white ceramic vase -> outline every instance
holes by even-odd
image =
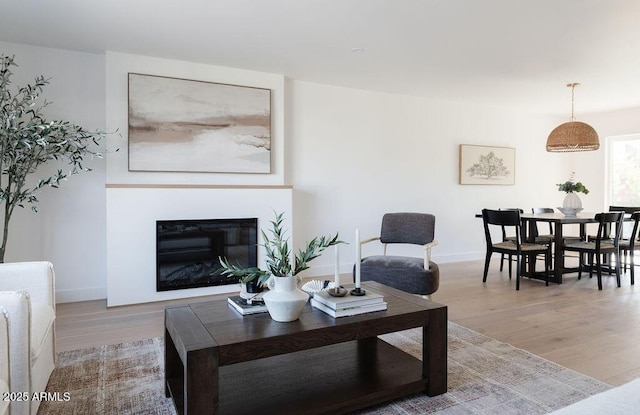
[[[563,208],[576,209],[582,209],[582,205],[581,200],[577,194],[573,192],[570,192],[566,194],[566,195],[563,202]]]
[[[263,298],[269,313],[272,319],[279,322],[290,322],[298,319],[309,297],[307,294],[298,288],[299,279],[295,276],[279,277],[274,276],[268,281],[269,291],[264,294]]]

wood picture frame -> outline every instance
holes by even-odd
[[[459,184],[464,185],[515,185],[515,148],[505,147],[474,145],[462,144],[459,147]]]

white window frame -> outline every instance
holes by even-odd
[[[640,132],[635,134],[624,135],[618,136],[606,137],[605,142],[605,190],[604,198],[606,207],[613,205],[612,199],[613,189],[612,191],[613,163],[611,162],[612,152],[612,146],[616,143],[624,141],[640,140]]]

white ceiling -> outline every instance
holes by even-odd
[[[178,0],[3,0],[0,4],[0,41],[96,53],[108,50],[283,74],[294,79],[366,89],[422,96],[431,98],[493,105],[551,114],[570,116],[571,94],[565,84],[578,81],[583,85],[576,90],[576,115],[640,106],[640,0]],[[352,48],[363,48],[364,53],[353,53]]]

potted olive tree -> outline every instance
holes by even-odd
[[[42,111],[50,103],[40,99],[43,88],[50,81],[39,75],[32,83],[12,90],[11,85],[12,68],[17,66],[12,56],[0,55],[0,149],[2,156],[0,160],[0,204],[3,208],[3,217],[0,247],[0,263],[4,261],[9,232],[9,224],[16,207],[31,206],[32,211],[37,211],[38,193],[45,186],[56,188],[70,176],[89,170],[83,163],[87,156],[102,156],[97,150],[99,140],[106,135],[102,132],[91,132],[82,127],[66,121],[48,121]],[[46,173],[36,181],[28,180],[28,176],[39,171],[40,167],[54,160],[59,161],[68,161],[69,171],[57,170],[55,174]]]
[[[254,267],[250,268],[244,268],[231,264],[225,259],[221,258],[220,263],[224,269],[223,273],[239,276],[241,282],[257,280],[259,284],[264,284],[268,279],[270,291],[264,294],[263,299],[273,320],[284,322],[297,320],[309,296],[298,288],[299,280],[298,274],[309,268],[308,263],[319,256],[328,247],[342,243],[338,238],[338,234],[332,237],[328,236],[316,237],[307,243],[304,250],[300,249],[295,255],[292,262],[292,251],[287,237],[283,228],[283,213],[278,213],[275,217],[268,232],[261,230],[262,244],[266,251],[266,271]]]

